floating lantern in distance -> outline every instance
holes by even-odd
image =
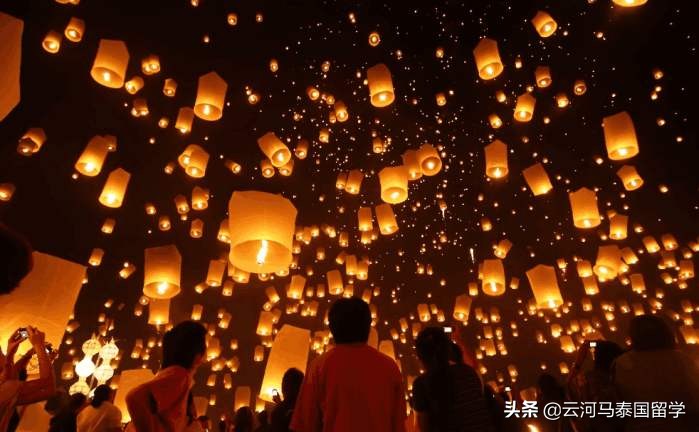
[[[260,164],[260,169],[263,177],[266,178],[270,178],[274,176],[275,175],[275,171],[274,167],[271,162],[267,159],[263,159]]]
[[[435,98],[437,106],[445,106],[447,102],[446,95],[442,92],[440,92],[435,95]]]
[[[307,96],[313,101],[319,100],[320,96],[320,91],[316,88],[312,86],[308,86],[310,87],[307,87],[306,92]]]
[[[177,86],[177,82],[173,79],[171,78],[167,78],[164,83],[163,90],[163,94],[166,96],[170,97],[174,97],[176,93]]]
[[[84,149],[75,165],[75,169],[83,175],[91,177],[97,176],[101,171],[104,162],[108,153],[107,143],[102,136],[96,135],[88,143],[85,149]]]
[[[391,206],[387,203],[382,203],[384,204],[377,205],[374,210],[381,234],[384,235],[390,235],[398,231],[398,225],[393,211]]]
[[[130,178],[130,173],[120,168],[117,168],[110,173],[99,197],[99,202],[106,207],[115,208],[121,207]]]
[[[326,275],[328,287],[328,291],[330,295],[340,295],[344,288],[342,276],[339,270],[335,269],[327,272]]]
[[[497,129],[501,127],[503,123],[501,119],[497,114],[493,113],[488,116],[488,120],[490,125],[493,129]]]
[[[497,139],[485,147],[485,166],[486,174],[489,178],[498,179],[505,177],[508,173],[507,146],[504,142]]]
[[[630,116],[625,110],[616,114],[603,118],[603,125],[606,148],[610,160],[623,160],[631,158],[638,154],[639,150],[637,139],[633,122]]]
[[[593,268],[594,273],[597,275],[600,281],[604,281],[612,279],[617,276],[621,263],[621,253],[619,247],[615,245],[606,245],[604,246],[599,246],[598,251],[597,259]]]
[[[497,258],[504,259],[507,255],[512,246],[512,242],[506,239],[502,239],[495,247],[494,250],[494,254]]]
[[[392,204],[397,204],[405,201],[408,196],[408,170],[403,166],[399,166],[395,167],[387,167],[382,169],[379,173],[379,178],[381,190],[381,197],[384,202]]]
[[[502,295],[505,291],[505,273],[502,261],[499,259],[485,259],[482,264],[482,289],[484,293],[490,296],[497,296]]]
[[[334,105],[334,111],[337,121],[342,122],[340,123],[347,121],[349,117],[348,111],[346,106],[344,102],[338,100]]]
[[[225,260],[217,259],[212,259],[209,263],[206,279],[205,281],[208,286],[213,287],[220,287],[223,281],[223,277],[226,270],[227,263]]]
[[[308,156],[309,144],[308,140],[304,139],[300,139],[297,144],[294,150],[294,153],[298,159],[303,160]]]
[[[620,214],[615,214],[609,218],[610,225],[609,228],[609,237],[614,240],[622,240],[627,238],[627,234],[628,216]]]
[[[572,211],[574,226],[578,228],[586,229],[593,228],[599,225],[601,221],[598,208],[596,193],[584,187],[569,193],[569,198]]]
[[[96,267],[100,265],[104,255],[104,250],[100,248],[94,248],[91,253],[90,258],[89,256],[88,262],[91,266]]]
[[[178,162],[183,169],[185,170],[186,174],[194,178],[200,178],[204,177],[208,163],[209,155],[203,148],[195,144],[190,144],[178,158]]]
[[[546,308],[553,309],[562,305],[563,301],[558,284],[554,267],[540,264],[526,272],[536,303],[537,307],[541,309]]]
[[[547,12],[543,11],[538,11],[536,15],[531,19],[532,24],[537,32],[541,37],[546,38],[554,34],[557,28],[557,23]]]
[[[626,191],[631,191],[635,190],[639,188],[644,184],[643,180],[638,173],[635,167],[630,165],[624,165],[617,171],[617,175],[620,179]]]
[[[52,30],[47,33],[42,42],[42,46],[44,50],[52,54],[57,53],[60,49],[61,44],[62,36],[61,34]]]
[[[544,88],[549,87],[552,81],[550,70],[549,66],[538,66],[535,71],[535,79],[536,83],[539,88]]]
[[[358,224],[358,228],[360,232],[367,232],[373,230],[373,225],[372,212],[371,207],[360,207],[357,212]]]
[[[85,27],[84,21],[78,18],[71,17],[64,31],[64,34],[69,41],[77,43],[81,41],[84,33]]]
[[[271,273],[285,269],[292,263],[292,256],[291,252],[297,211],[291,202],[282,196],[258,191],[234,191],[229,202],[229,225],[231,244],[229,259],[234,266],[251,273]]]
[[[587,92],[587,87],[585,81],[581,80],[575,80],[573,88],[574,94],[578,96],[582,95]]]
[[[379,33],[376,31],[374,31],[370,33],[368,38],[368,42],[370,46],[375,47],[379,45],[381,41]]]
[[[194,112],[196,116],[203,120],[212,121],[219,120],[222,116],[222,112],[224,107],[227,88],[227,83],[214,71],[201,76],[198,81],[198,86],[196,99],[194,107]]]
[[[556,103],[559,108],[564,108],[568,106],[570,102],[566,94],[562,92],[556,94],[555,99]]]
[[[489,80],[495,78],[502,73],[504,67],[501,61],[497,44],[495,40],[487,38],[483,38],[478,43],[474,49],[473,52],[478,73],[480,78],[484,80]]]
[[[126,45],[123,41],[117,40],[101,39],[91,71],[91,75],[95,81],[104,86],[111,88],[121,88],[124,83],[124,79],[129,60],[129,54]]]
[[[430,144],[423,144],[417,151],[417,158],[423,174],[427,176],[434,176],[441,170],[442,162],[437,150]]]
[[[534,196],[544,195],[550,191],[553,187],[547,174],[542,164],[538,163],[523,170],[522,173],[528,185]]]
[[[126,90],[129,94],[136,94],[144,85],[144,79],[139,76],[134,76],[133,78],[126,82],[125,82],[124,86]]]
[[[151,75],[159,73],[161,68],[159,58],[157,55],[149,55],[142,60],[141,64],[142,72],[146,75]]]
[[[635,7],[640,6],[646,3],[648,1],[646,0],[613,0],[613,3],[621,7]]]
[[[367,70],[367,78],[371,104],[376,107],[385,107],[393,103],[395,98],[391,74],[386,65],[380,63],[373,66]]]
[[[472,300],[467,294],[461,294],[455,298],[455,303],[453,315],[454,319],[455,319],[463,323],[467,323],[469,317]]]
[[[180,292],[181,256],[175,245],[168,245],[167,246],[155,247],[145,249],[144,253],[145,257],[144,266],[144,279],[143,294],[152,299],[168,299],[174,297]]]
[[[284,165],[278,168],[280,175],[287,177],[291,175],[293,172],[294,163],[294,159],[292,158]]]
[[[47,138],[43,128],[30,128],[20,139],[18,144],[17,151],[20,154],[26,156],[30,156],[36,153],[40,150]]]
[[[168,324],[170,320],[169,316],[170,306],[170,299],[151,299],[148,305],[149,309],[149,313],[148,324],[154,325],[158,326]]]
[[[190,237],[197,239],[202,237],[203,233],[204,226],[204,222],[200,219],[196,218],[198,219],[193,219],[190,226],[190,232],[189,230]]]
[[[176,119],[175,128],[179,130],[183,134],[190,133],[194,117],[194,112],[192,108],[187,107],[183,107],[179,109],[177,118]]]
[[[291,158],[291,152],[285,144],[272,132],[268,132],[262,136],[257,140],[258,145],[261,150],[269,159],[274,167],[280,167],[288,163]]]
[[[200,186],[194,186],[192,193],[192,207],[196,210],[203,210],[208,207],[209,193],[209,189],[198,187]]]
[[[416,180],[420,178],[423,174],[421,164],[418,158],[418,151],[414,150],[408,150],[402,155],[403,165],[407,170],[408,174],[409,180]]]
[[[364,176],[363,172],[355,169],[356,170],[351,170],[347,173],[346,184],[344,185],[344,189],[347,193],[355,195],[359,194]]]
[[[269,60],[269,68],[272,73],[276,73],[279,69],[279,65],[277,60],[273,58]]]
[[[528,93],[524,93],[517,98],[517,100],[514,112],[514,120],[521,122],[527,122],[531,120],[533,116],[536,100],[532,95]]]

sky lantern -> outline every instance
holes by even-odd
[[[580,96],[586,93],[587,89],[587,86],[584,80],[576,80],[574,83],[573,87],[573,91],[576,96]]]
[[[463,294],[456,296],[453,315],[454,319],[455,319],[463,323],[467,323],[469,317],[472,300],[467,294]]]
[[[642,239],[643,244],[647,252],[651,254],[656,253],[660,250],[660,246],[657,241],[654,237],[649,235],[650,236],[644,236]]]
[[[536,100],[531,94],[527,93],[522,93],[517,99],[515,108],[514,113],[514,120],[521,122],[527,122],[531,120],[533,116]]]
[[[428,305],[423,303],[421,303],[417,305],[417,311],[420,322],[426,322],[430,321],[431,317],[430,311]]]
[[[77,43],[81,41],[84,34],[85,28],[85,22],[81,19],[75,17],[71,17],[64,31],[64,35],[69,41]]]
[[[133,78],[125,82],[124,87],[126,91],[130,94],[135,94],[144,87],[144,79],[139,76],[134,76]]]
[[[164,82],[163,90],[163,94],[168,97],[174,97],[176,93],[177,87],[177,83],[174,79],[170,78],[166,78]]]
[[[192,125],[194,117],[194,112],[192,108],[188,107],[183,107],[179,109],[175,124],[175,128],[181,132],[179,133],[186,134],[191,132]]]
[[[151,299],[148,304],[149,311],[148,324],[154,325],[158,326],[168,324],[170,320],[170,299]]]
[[[620,214],[615,214],[609,218],[610,225],[609,230],[609,237],[614,240],[622,240],[626,238],[627,234],[628,216]]]
[[[273,402],[273,396],[277,393],[281,393],[283,376],[288,369],[295,368],[305,373],[308,357],[311,337],[311,333],[309,330],[285,324],[281,328],[275,337],[268,358],[260,390],[260,397],[268,402]]]
[[[367,78],[371,103],[374,107],[381,108],[392,104],[395,98],[392,80],[390,71],[385,64],[379,63],[367,69]]]
[[[268,132],[257,140],[258,145],[261,150],[270,161],[274,167],[281,167],[288,163],[291,158],[291,152],[285,144],[272,132]]]
[[[20,155],[26,156],[30,156],[36,153],[41,149],[47,138],[46,134],[42,128],[30,128],[20,139],[18,144],[17,151]]]
[[[222,285],[223,279],[224,274],[226,270],[227,262],[221,259],[210,259],[205,281],[208,286],[213,287],[218,287]]]
[[[423,176],[422,168],[420,162],[418,158],[418,151],[414,150],[407,150],[402,156],[403,166],[408,170],[408,176],[409,180],[416,180]]]
[[[494,79],[501,74],[504,68],[503,64],[501,61],[497,43],[495,40],[487,38],[483,38],[477,44],[473,51],[477,70],[480,78],[484,80]]]
[[[408,170],[403,166],[383,168],[379,173],[379,178],[381,189],[381,198],[384,202],[392,204],[397,204],[405,201],[408,196]]]
[[[297,274],[292,276],[287,292],[287,298],[298,300],[302,298],[304,291],[306,283],[306,278]]]
[[[430,144],[424,144],[417,150],[417,158],[424,175],[429,176],[434,176],[442,169],[442,161],[436,149]]]
[[[213,71],[199,77],[196,100],[194,106],[194,114],[202,120],[215,121],[221,118],[224,107],[227,88],[227,84],[217,73]]]
[[[195,186],[192,191],[192,208],[196,210],[203,210],[208,208],[209,193],[209,189],[198,187],[200,186]]]
[[[523,170],[522,173],[526,182],[535,197],[548,193],[553,187],[549,178],[549,177],[541,163],[537,163]]]
[[[506,286],[505,283],[505,272],[503,264],[500,259],[485,259],[482,263],[482,289],[484,293],[490,296],[499,296],[504,294]]]
[[[180,292],[181,256],[175,245],[166,245],[166,246],[147,248],[144,252],[145,257],[144,266],[144,279],[143,294],[153,299],[168,299],[174,297]]]
[[[550,86],[552,82],[551,74],[549,66],[538,66],[535,70],[535,79],[536,83],[539,88],[545,88]]]
[[[616,245],[601,245],[598,249],[597,259],[593,268],[593,271],[600,281],[604,281],[612,279],[616,277],[621,265],[621,253],[619,247]]]
[[[338,295],[342,293],[344,286],[341,273],[339,270],[335,269],[327,272],[326,275],[329,295]]]
[[[494,255],[498,258],[503,259],[506,257],[510,250],[512,246],[512,242],[507,239],[501,239],[494,248]]]
[[[507,146],[505,143],[497,139],[484,148],[485,152],[485,170],[488,177],[492,179],[499,179],[505,177],[508,173]]]
[[[234,266],[251,273],[270,273],[285,269],[292,263],[292,254],[291,254],[297,211],[293,204],[287,199],[282,196],[259,191],[234,191],[229,202],[229,224],[231,244],[229,259]]]
[[[353,169],[355,170],[350,170],[347,174],[346,184],[344,185],[344,189],[347,193],[355,195],[359,194],[364,176],[363,172],[357,169]]]
[[[554,34],[557,28],[557,24],[555,20],[551,16],[551,15],[544,11],[538,11],[535,16],[531,20],[532,24],[537,32],[542,38],[546,38]]]
[[[130,178],[130,173],[121,168],[117,168],[110,173],[99,197],[99,202],[106,207],[115,208],[121,207]]]
[[[556,308],[562,305],[563,301],[558,284],[554,267],[540,264],[525,272],[529,281],[536,302],[537,308],[542,309],[546,308],[551,309]]]
[[[111,88],[119,88],[123,87],[127,67],[129,60],[129,53],[125,43],[119,40],[100,39],[98,50],[91,70],[91,75],[95,81],[104,86]]]
[[[335,115],[338,122],[344,122],[348,120],[349,116],[348,111],[346,105],[343,101],[337,101],[335,102],[334,107],[333,105]]]
[[[488,120],[490,125],[493,129],[497,129],[501,127],[503,123],[501,119],[497,114],[493,113],[488,116]]]
[[[304,139],[300,139],[297,144],[294,150],[294,154],[298,159],[303,160],[308,156],[309,148],[309,144],[308,140]]]
[[[202,147],[196,144],[189,144],[178,158],[178,162],[185,171],[186,174],[194,178],[202,178],[205,174],[209,159],[209,153],[205,151]]]
[[[614,4],[618,6],[627,8],[640,6],[646,3],[648,1],[646,0],[612,0]]]
[[[363,206],[358,209],[357,215],[358,219],[358,228],[360,232],[367,232],[372,230],[373,228],[372,212],[371,207],[365,207]]]
[[[569,198],[572,211],[574,226],[578,228],[587,229],[596,227],[600,224],[601,220],[598,208],[596,193],[588,188],[583,187],[573,192],[569,192]]]
[[[90,140],[78,159],[75,165],[75,169],[83,175],[91,177],[97,176],[101,171],[104,162],[108,153],[107,143],[101,136],[97,135]]]
[[[191,221],[190,229],[189,231],[190,237],[195,238],[201,238],[203,234],[204,227],[204,223],[201,219],[197,218]]]
[[[159,73],[161,68],[160,63],[159,56],[151,54],[142,59],[141,64],[141,68],[142,72],[146,75],[153,75]]]
[[[617,171],[617,175],[621,181],[623,185],[625,190],[630,191],[636,190],[642,186],[644,182],[634,166],[630,165],[624,165]]]
[[[386,235],[390,235],[398,231],[398,225],[391,205],[387,203],[377,205],[374,210],[381,234]]]
[[[42,42],[42,48],[49,53],[53,54],[57,53],[60,49],[62,38],[62,34],[52,30],[47,33]]]
[[[257,328],[256,330],[256,334],[262,336],[267,336],[272,334],[273,327],[274,323],[274,314],[270,312],[265,311],[261,311],[259,316]]]
[[[635,130],[632,119],[626,110],[613,115],[603,118],[603,127],[606,147],[609,159],[614,161],[630,159],[639,153],[639,148]]]
[[[576,270],[578,274],[579,277],[583,278],[592,276],[593,272],[591,263],[587,260],[578,260],[576,264]]]

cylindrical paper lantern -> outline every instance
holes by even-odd
[[[111,88],[119,88],[123,87],[125,75],[129,60],[129,54],[126,45],[123,41],[118,40],[100,39],[98,50],[91,70],[91,75],[95,81],[104,86]]]
[[[209,159],[209,155],[203,148],[196,144],[189,144],[178,158],[178,162],[183,169],[185,170],[186,174],[194,178],[202,178],[205,174]]]
[[[52,54],[57,53],[60,49],[62,38],[62,34],[52,30],[47,33],[42,42],[42,46],[44,50]]]
[[[423,176],[420,160],[418,158],[418,152],[415,150],[408,150],[402,155],[403,165],[407,170],[408,174],[409,180],[416,180]]]
[[[379,108],[388,106],[393,102],[395,98],[391,74],[387,66],[381,63],[371,66],[367,71],[367,78],[370,96],[370,101],[372,105]]]
[[[596,193],[584,187],[573,192],[569,192],[569,196],[572,212],[574,225],[575,227],[584,229],[593,228],[599,225],[601,221],[597,203]]]
[[[148,324],[159,326],[157,325],[161,325],[168,324],[170,320],[169,316],[170,308],[170,299],[151,299],[148,305],[149,313]]]
[[[621,7],[635,7],[640,6],[646,3],[648,1],[646,0],[613,0],[613,3]]]
[[[115,208],[121,207],[130,178],[130,173],[120,168],[117,168],[109,174],[99,198],[99,202],[106,207]]]
[[[392,204],[397,204],[405,201],[408,196],[408,170],[403,166],[399,166],[395,167],[387,167],[382,169],[379,173],[379,178],[381,189],[381,197],[384,202]]]
[[[621,180],[625,190],[630,191],[636,190],[642,186],[644,182],[634,166],[628,165],[624,165],[617,171],[617,175]]]
[[[628,216],[620,214],[616,214],[610,218],[609,237],[615,240],[621,240],[627,238],[627,232]]]
[[[97,176],[101,171],[105,159],[108,153],[108,149],[106,141],[100,136],[96,134],[88,143],[85,149],[84,149],[75,165],[75,169],[82,174],[91,177]]]
[[[271,273],[286,269],[292,262],[292,247],[297,211],[291,202],[280,195],[254,191],[234,191],[229,202],[229,222],[231,245],[229,258],[232,264],[241,269],[253,273]]]
[[[621,263],[621,253],[619,247],[615,245],[606,245],[604,246],[599,246],[598,251],[597,259],[593,268],[594,272],[598,277],[601,281],[613,279],[617,276]]]
[[[517,98],[516,104],[514,112],[514,120],[521,122],[527,122],[531,120],[533,116],[536,100],[532,95],[528,93],[524,93]]]
[[[498,48],[496,41],[488,38],[484,38],[479,41],[473,52],[478,73],[480,78],[484,80],[489,80],[495,78],[502,73],[504,67],[501,61]]]
[[[194,117],[194,112],[192,108],[187,107],[183,107],[179,109],[178,114],[176,119],[175,128],[179,130],[181,134],[185,134],[190,133]]]
[[[31,128],[20,138],[17,149],[18,153],[25,156],[31,156],[39,151],[47,139],[45,132],[42,128]]]
[[[360,207],[357,212],[358,220],[358,228],[360,232],[364,232],[371,231],[373,228],[372,212],[371,207]]]
[[[168,299],[177,295],[180,291],[181,260],[181,256],[175,245],[167,245],[167,246],[147,248],[144,252],[145,256],[144,267],[144,279],[143,294],[152,299]]]
[[[176,93],[177,87],[177,83],[174,79],[170,78],[167,78],[164,83],[163,90],[163,94],[166,96],[170,97],[174,97]]]
[[[485,147],[485,157],[486,175],[490,178],[495,179],[499,179],[506,176],[508,173],[507,146],[504,142],[497,139]]]
[[[505,291],[505,273],[503,264],[500,259],[485,259],[482,264],[482,289],[485,294],[492,296],[497,296],[502,295]]]
[[[531,19],[532,24],[539,35],[544,38],[551,36],[555,32],[557,28],[557,24],[555,20],[546,12],[542,11],[538,11],[536,15]]]
[[[536,85],[540,88],[546,88],[551,84],[552,80],[549,66],[538,66],[535,70],[535,77]]]
[[[528,185],[534,196],[542,195],[548,193],[553,187],[549,178],[542,164],[538,163],[523,170],[522,173]]]
[[[467,294],[461,294],[455,298],[455,303],[453,317],[457,320],[463,323],[467,322],[469,317],[472,300]]]
[[[291,158],[291,152],[285,144],[272,132],[268,132],[257,140],[259,147],[271,162],[273,166],[278,168],[288,163]]]
[[[625,110],[616,114],[603,118],[603,125],[606,148],[610,160],[623,160],[631,158],[638,154],[639,148],[634,126],[631,117]]]
[[[143,88],[144,84],[144,79],[139,76],[134,76],[133,78],[126,82],[125,81],[124,87],[129,94],[135,94]]]
[[[364,175],[362,171],[356,169],[354,170],[350,170],[347,174],[347,178],[346,183],[344,188],[347,193],[355,195],[359,194],[361,187],[362,182],[364,178]]]
[[[194,106],[194,114],[202,120],[213,121],[217,120],[221,118],[224,107],[227,88],[227,84],[217,73],[213,71],[200,77],[199,76],[196,100]]]
[[[227,263],[225,260],[217,259],[212,259],[209,263],[206,279],[206,284],[212,287],[218,287],[222,285],[223,279],[224,274],[226,270]]]
[[[389,235],[394,233],[398,231],[398,225],[391,205],[387,203],[377,205],[374,210],[381,234],[385,235]]]
[[[349,116],[347,109],[347,108],[344,102],[340,100],[336,101],[333,107],[334,111],[337,121],[342,122],[344,122],[348,120]]]
[[[554,267],[540,264],[525,272],[529,281],[536,302],[537,308],[556,308],[562,305],[563,301],[558,284]]]
[[[442,162],[437,150],[430,144],[424,144],[417,150],[417,158],[423,174],[427,176],[432,176],[437,174],[441,170]]]
[[[75,17],[71,17],[64,31],[64,34],[69,41],[74,42],[81,42],[85,29],[85,22],[81,19]]]

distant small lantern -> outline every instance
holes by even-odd
[[[536,100],[532,95],[528,93],[524,93],[517,98],[517,100],[514,112],[514,120],[521,122],[527,122],[531,120],[533,116]]]
[[[593,228],[599,225],[601,221],[598,207],[596,193],[589,189],[583,187],[573,192],[568,193],[571,206],[574,226],[578,228],[586,229]]]
[[[545,38],[549,37],[554,34],[558,26],[555,20],[551,16],[551,15],[544,11],[538,11],[536,15],[531,19],[532,24],[537,32],[541,37]]]
[[[385,107],[393,103],[395,98],[391,74],[387,66],[381,63],[371,66],[367,71],[367,78],[371,104],[376,107]]]
[[[291,158],[291,152],[285,144],[272,132],[268,132],[257,140],[258,145],[261,150],[269,159],[274,167],[280,167],[288,163]]]
[[[309,147],[309,143],[307,139],[303,139],[299,140],[294,150],[294,153],[298,159],[303,160],[308,156]]]
[[[194,114],[202,120],[215,121],[221,118],[224,107],[227,88],[227,83],[214,71],[199,77],[196,100],[194,106]]]
[[[418,152],[415,150],[407,150],[402,156],[403,166],[407,169],[408,173],[409,180],[416,180],[422,177],[423,174],[422,169],[420,162],[418,158]]]
[[[467,322],[469,317],[472,300],[467,294],[461,294],[455,298],[455,303],[453,315],[454,319],[455,319],[463,323]]]
[[[178,158],[178,162],[183,169],[185,170],[186,174],[194,178],[201,178],[205,176],[207,166],[209,159],[209,154],[203,148],[196,144],[190,144]]]
[[[123,41],[118,40],[100,39],[98,50],[91,70],[91,75],[95,81],[104,86],[111,88],[121,88],[124,83],[124,79],[129,60],[129,54],[126,45]]]
[[[504,68],[500,56],[496,40],[486,38],[482,38],[476,46],[473,51],[477,70],[480,78],[484,80],[494,79],[501,74]]]
[[[143,294],[152,299],[168,299],[177,295],[180,291],[181,263],[182,259],[180,254],[175,245],[168,245],[166,246],[147,248],[144,252],[145,257],[144,266],[144,279]]]
[[[548,193],[553,187],[549,178],[549,177],[541,163],[538,163],[523,170],[522,173],[528,185],[534,196],[539,196]]]
[[[69,41],[77,43],[81,41],[84,34],[85,28],[85,22],[80,19],[75,17],[71,17],[64,31],[64,34]]]
[[[133,78],[126,82],[125,81],[124,87],[126,91],[130,94],[135,94],[143,88],[144,84],[144,79],[139,76],[134,76]]]
[[[60,49],[62,39],[62,35],[57,32],[52,30],[47,33],[42,42],[43,49],[49,53],[53,54],[57,53]]]
[[[485,169],[487,177],[494,179],[500,179],[506,176],[508,172],[507,145],[501,141],[496,139],[484,148],[485,154]]]
[[[122,205],[126,191],[130,178],[130,173],[120,168],[117,168],[110,173],[104,186],[99,198],[99,202],[106,207],[114,208],[118,208]]]
[[[166,78],[164,83],[163,90],[163,94],[168,97],[174,97],[176,94],[177,87],[177,83],[174,79],[170,78]]]
[[[141,63],[141,68],[142,72],[146,75],[153,75],[159,73],[161,69],[159,57],[156,55],[149,55],[143,59]]]
[[[586,93],[587,89],[587,86],[584,80],[576,80],[574,83],[573,87],[573,91],[576,96],[580,96]]]
[[[102,136],[97,135],[90,140],[75,165],[75,169],[83,175],[91,177],[97,176],[101,171],[104,162],[108,153],[107,143]]]
[[[646,3],[648,1],[646,0],[613,0],[613,3],[621,7],[635,7],[640,6]]]
[[[497,114],[493,113],[488,116],[488,120],[490,125],[493,129],[499,129],[503,124],[502,120],[501,119]]]
[[[442,161],[436,149],[430,144],[424,144],[417,150],[417,156],[422,172],[426,176],[434,176],[442,169]]]
[[[381,197],[384,202],[392,204],[397,204],[405,201],[408,196],[408,170],[403,166],[399,166],[395,167],[387,167],[382,169],[379,173],[379,178],[381,190]]]
[[[609,237],[614,240],[622,240],[627,238],[627,234],[628,216],[620,214],[616,214],[609,218],[610,225],[609,228]]]
[[[192,125],[194,117],[194,112],[192,108],[187,107],[183,107],[179,109],[178,114],[176,119],[175,128],[179,130],[181,134],[186,134],[191,132]]]
[[[360,232],[367,232],[373,230],[373,223],[372,212],[371,207],[360,207],[357,212],[358,224],[358,228]]]
[[[536,83],[539,88],[545,88],[550,86],[552,82],[551,74],[549,66],[538,66],[535,71],[535,79]]]
[[[260,169],[263,177],[266,178],[270,178],[274,176],[275,175],[275,171],[274,167],[271,162],[267,159],[263,159],[260,164]]]
[[[381,234],[386,235],[390,235],[398,231],[398,225],[392,208],[389,203],[384,203],[375,207],[374,210]]]
[[[344,122],[348,120],[349,116],[347,108],[344,102],[339,100],[335,102],[334,107],[333,105],[335,115],[338,122]]]
[[[30,128],[20,139],[18,144],[17,151],[20,154],[24,156],[30,156],[38,152],[46,141],[47,137],[43,129],[41,128]]]
[[[344,189],[347,193],[355,195],[359,194],[364,176],[363,172],[355,169],[356,170],[350,170],[347,174],[347,179],[345,184]]]
[[[628,165],[624,165],[617,171],[617,175],[620,179],[623,185],[625,190],[630,191],[636,190],[642,186],[644,182],[634,166]]]
[[[482,264],[482,289],[484,293],[490,296],[497,296],[502,295],[505,291],[505,273],[503,264],[500,259],[485,259]]]
[[[606,147],[609,159],[617,161],[631,158],[638,154],[639,148],[635,130],[632,119],[627,112],[623,111],[603,119],[603,125]]]
[[[597,259],[593,268],[594,273],[599,277],[597,278],[603,281],[612,279],[616,277],[621,265],[621,253],[619,247],[615,245],[605,245],[603,246],[599,246],[598,251]]]
[[[540,264],[525,272],[529,281],[536,302],[537,308],[547,308],[551,309],[556,308],[562,305],[563,301],[558,284],[554,267]]]

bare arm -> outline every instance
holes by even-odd
[[[37,356],[39,367],[39,378],[22,384],[19,395],[17,405],[23,405],[45,400],[54,394],[56,389],[55,384],[55,379],[51,361],[45,350],[45,337],[44,333],[32,327],[28,327],[29,337]]]
[[[152,432],[150,419],[152,415],[151,407],[152,403],[152,398],[147,384],[134,388],[126,397],[126,405],[131,418],[131,421],[137,432]]]

